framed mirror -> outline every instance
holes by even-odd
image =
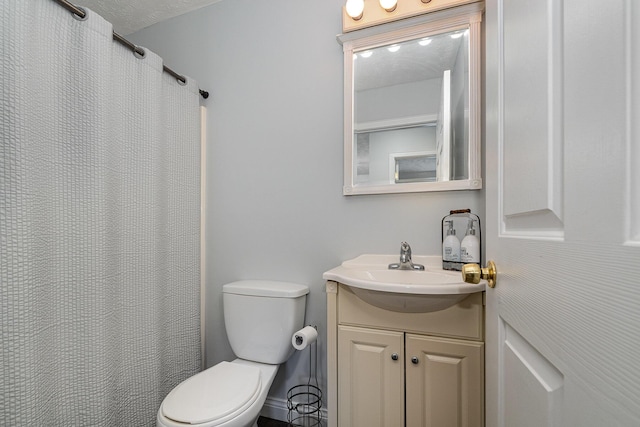
[[[482,185],[480,161],[481,118],[480,79],[481,19],[484,5],[480,2],[431,13],[337,36],[343,46],[345,71],[344,174],[344,195],[481,189]]]

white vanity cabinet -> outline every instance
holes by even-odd
[[[481,427],[484,423],[483,409],[484,369],[484,344],[480,342],[466,341],[419,335],[405,334],[406,359],[405,365],[406,371],[406,426],[454,426]]]
[[[328,310],[328,406],[330,427],[482,427],[484,423],[484,390],[483,293],[473,294],[454,306],[444,310],[430,313],[404,313],[385,310],[368,304],[360,299],[345,285],[328,280],[327,284]]]
[[[404,395],[405,391],[404,366],[404,333],[341,325],[338,328],[338,426],[366,426],[371,427],[396,426],[404,426]]]

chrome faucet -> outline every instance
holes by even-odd
[[[402,242],[400,252],[400,263],[395,263],[389,264],[388,269],[410,270],[414,270],[421,271],[425,270],[424,265],[416,264],[413,263],[411,257],[411,250],[410,245],[406,242]]]

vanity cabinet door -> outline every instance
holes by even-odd
[[[482,427],[484,423],[484,404],[483,400],[484,388],[484,347],[482,342],[465,341],[408,334],[406,334],[406,408],[407,420],[406,427]]]
[[[338,427],[377,427],[404,426],[404,333],[339,325],[338,333]]]

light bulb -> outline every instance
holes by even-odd
[[[387,48],[389,52],[396,52],[402,47],[398,44],[393,44],[395,45],[392,45]]]
[[[397,0],[379,0],[380,6],[388,12],[392,12],[396,9],[397,5]]]
[[[463,32],[459,32],[459,33],[452,34],[450,37],[453,39],[456,39],[461,37],[465,34]]]
[[[425,46],[429,45],[432,41],[432,39],[428,38],[423,38],[418,42],[420,46]]]
[[[358,20],[362,18],[364,9],[364,0],[347,0],[345,7],[347,14],[354,20]]]
[[[372,55],[373,51],[369,50],[368,51],[362,52],[360,55],[361,57],[366,58],[370,57]]]

